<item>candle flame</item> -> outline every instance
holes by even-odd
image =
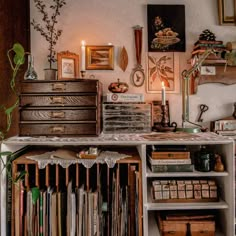
[[[82,47],[83,46],[85,46],[85,41],[83,39],[81,42]]]
[[[161,83],[162,87],[165,87],[165,85],[163,81]]]

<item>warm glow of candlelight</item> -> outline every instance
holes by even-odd
[[[83,39],[81,42],[81,71],[85,71],[85,42]]]
[[[161,94],[162,92],[162,105],[166,105],[166,99],[165,86],[163,80],[161,84],[162,84]]]

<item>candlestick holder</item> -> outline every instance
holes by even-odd
[[[153,127],[153,131],[162,132],[171,132],[175,131],[177,124],[174,122],[173,121],[170,125],[170,121],[168,111],[168,106],[166,105],[161,105],[162,112],[162,116],[161,123],[155,123]]]
[[[85,78],[86,71],[82,70],[79,72],[81,73],[81,77],[84,78]]]

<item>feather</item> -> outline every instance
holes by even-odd
[[[119,60],[119,65],[121,69],[125,72],[126,69],[128,64],[128,55],[126,50],[124,46],[121,50]]]

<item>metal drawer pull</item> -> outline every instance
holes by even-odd
[[[64,83],[54,83],[56,84],[52,84],[52,91],[62,91],[66,90],[66,84]]]
[[[64,133],[65,131],[65,127],[63,126],[53,126],[51,129],[51,133]]]
[[[59,112],[61,111],[57,112],[51,112],[51,118],[65,118],[65,112]]]
[[[64,104],[64,97],[51,97],[51,104]]]

